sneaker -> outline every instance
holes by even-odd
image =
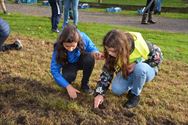
[[[18,38],[14,43],[16,51],[17,50],[19,50],[23,48],[23,46],[20,40]]]
[[[133,94],[131,93],[132,92],[128,93],[128,101],[122,106],[128,108],[132,108],[137,106],[140,100],[140,96],[135,96],[137,95]]]
[[[57,29],[53,29],[50,31],[58,33],[61,32]]]

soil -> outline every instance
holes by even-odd
[[[158,22],[154,25],[142,25],[140,24],[141,18],[141,16],[131,16],[115,15],[102,13],[92,12],[86,12],[80,11],[79,14],[79,21],[82,22],[93,22],[100,23],[117,25],[132,26],[149,29],[156,30],[168,31],[173,32],[183,32],[188,33],[188,20],[186,19],[174,19],[166,18],[158,16],[154,16],[154,20],[155,20]],[[8,7],[9,12],[15,12],[22,13],[28,15],[45,16],[50,17],[51,15],[51,9],[50,7],[40,6],[36,6],[21,4],[7,4],[7,9]]]

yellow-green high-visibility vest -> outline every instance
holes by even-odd
[[[143,38],[141,34],[142,33],[136,32],[128,32],[133,36],[134,40],[134,49],[132,53],[130,54],[129,58],[129,62],[132,63],[136,61],[141,61],[146,60],[148,59],[149,49],[147,44]],[[120,72],[119,71],[121,68],[121,64],[123,64],[119,61],[121,60],[119,59],[116,66],[114,66],[116,72]]]
[[[141,34],[142,33],[136,32],[128,32],[133,36],[134,40],[134,45],[135,47],[133,51],[130,55],[129,58],[129,62],[131,63],[137,60],[137,59],[141,59],[139,58],[146,60],[148,59],[149,49],[147,44],[143,38]]]

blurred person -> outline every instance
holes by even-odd
[[[160,16],[161,12],[161,8],[163,0],[156,0],[156,8],[155,6],[154,14],[159,14]]]
[[[0,4],[4,14],[9,14],[7,11],[6,5],[5,4],[5,0],[0,0]]]
[[[52,24],[51,31],[54,32],[59,33],[58,25],[60,21],[62,13],[62,0],[48,0],[49,3],[51,7],[51,13],[52,11],[51,20],[51,26]]]
[[[64,0],[64,22],[62,28],[63,28],[67,25],[69,21],[68,21],[70,9],[71,8],[73,12],[73,23],[76,27],[78,24],[78,6],[79,0]],[[70,20],[72,18],[71,16]]]
[[[8,23],[2,19],[0,17],[0,51],[15,50],[19,50],[24,47],[22,45],[20,41],[20,40],[17,39],[14,43],[10,44],[4,44],[4,43],[8,37],[10,33],[10,28]]]
[[[152,17],[155,6],[155,2],[156,4],[155,0],[147,0],[146,5],[146,7],[143,14],[141,24],[146,24],[150,23],[151,24],[155,24],[156,23],[153,19]]]

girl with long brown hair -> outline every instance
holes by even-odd
[[[102,55],[91,40],[85,33],[81,32],[73,25],[67,25],[63,30],[54,46],[54,51],[52,56],[51,65],[51,72],[53,76],[53,77],[57,84],[64,88],[66,88],[68,93],[71,98],[75,98],[77,97],[77,93],[80,93],[80,91],[72,86],[71,84],[75,79],[77,75],[77,71],[79,70],[83,70],[83,75],[81,83],[81,90],[87,93],[92,95],[93,91],[89,86],[89,79],[91,74],[94,67],[95,61],[94,59],[102,59]]]
[[[162,57],[160,50],[159,51],[155,51],[156,56],[155,54],[154,60],[149,59],[151,60],[148,61],[150,53],[149,43],[146,42],[143,38],[141,34],[137,32],[126,32],[118,30],[110,30],[106,35],[103,40],[104,53],[105,61],[106,59],[105,64],[103,68],[103,71],[100,76],[100,82],[99,80],[95,91],[94,106],[96,109],[102,103],[104,99],[104,95],[110,85],[111,82],[112,84],[112,92],[116,94],[117,95],[121,95],[127,92],[128,92],[128,101],[125,102],[124,107],[131,108],[137,106],[139,102],[140,98],[140,94],[142,90],[145,83],[151,81],[155,76],[158,70],[157,70],[156,66],[161,62],[161,58],[159,57]],[[113,78],[114,73],[116,73],[116,75],[114,79]],[[155,65],[151,65],[149,64],[154,64],[155,60],[156,61]],[[144,63],[143,60],[148,60]],[[153,55],[154,51],[152,51]],[[151,49],[154,50],[156,49]]]

